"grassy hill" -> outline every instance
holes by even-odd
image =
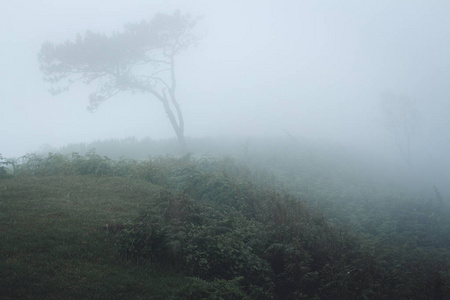
[[[0,205],[0,252],[1,256],[0,269],[0,299],[135,299],[164,298],[172,294],[173,289],[188,282],[185,278],[164,268],[157,269],[152,266],[140,267],[119,259],[117,252],[110,239],[112,232],[108,226],[125,222],[136,218],[147,197],[154,195],[160,188],[145,181],[116,177],[99,177],[87,175],[43,176],[34,176],[25,175],[1,180]]]
[[[128,159],[111,160],[92,151],[82,154],[50,154],[46,156],[27,155],[12,175],[3,171],[0,181],[0,299],[34,298],[57,299],[240,299],[446,299],[449,294],[450,238],[450,215],[445,200],[436,188],[430,199],[412,198],[408,193],[400,193],[366,177],[361,180],[354,167],[316,151],[291,152],[276,156],[265,153],[247,153],[244,146],[244,162],[206,157],[157,157],[143,161]]]

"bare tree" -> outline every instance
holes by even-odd
[[[410,167],[412,167],[411,156],[411,142],[416,132],[418,124],[418,115],[415,103],[412,99],[406,96],[396,95],[389,93],[385,93],[381,95],[381,101],[380,101],[382,112],[384,116],[385,125],[392,135],[401,155],[408,165]]]
[[[96,83],[96,89],[89,97],[89,111],[95,111],[101,103],[123,91],[150,94],[161,102],[175,132],[183,151],[187,151],[184,136],[184,121],[181,109],[176,97],[175,57],[190,46],[197,43],[197,38],[192,31],[199,19],[193,19],[188,15],[183,15],[178,10],[171,15],[157,14],[149,21],[126,24],[122,32],[115,32],[109,36],[104,34],[87,31],[83,36],[78,34],[75,40],[56,45],[47,41],[42,45],[39,55],[40,67],[44,75],[44,80],[54,84],[50,90],[54,95],[68,90],[74,82],[80,81],[86,84]]]

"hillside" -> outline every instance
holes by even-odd
[[[445,201],[436,188],[434,199],[410,199],[400,194],[393,198],[392,190],[381,191],[357,181],[346,190],[353,169],[340,176],[340,185],[327,169],[329,164],[319,164],[317,154],[308,169],[303,161],[291,156],[269,159],[266,169],[245,166],[230,159],[156,157],[150,160],[140,161],[127,159],[113,160],[91,151],[83,155],[50,154],[46,156],[28,155],[13,175],[4,174],[0,181],[0,234],[1,246],[0,287],[3,299],[22,298],[73,299],[92,298],[115,299],[137,298],[170,299],[197,299],[202,297],[230,299],[445,299],[449,292],[449,219]],[[305,182],[309,172],[310,190],[305,192]]]

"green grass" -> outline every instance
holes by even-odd
[[[105,225],[124,222],[137,217],[140,209],[161,189],[157,186],[140,180],[114,177],[74,176],[49,177],[21,176],[0,180],[0,299],[9,299],[165,299],[173,296],[173,290],[189,280],[166,268],[158,268],[154,266],[136,266],[131,262],[120,261]]]
[[[0,299],[250,299],[433,299],[450,299],[450,210],[436,187],[432,198],[413,197],[386,188],[378,183],[355,180],[356,172],[339,172],[342,164],[321,167],[304,165],[302,160],[287,156],[271,163],[277,177],[239,165],[228,159],[158,157],[147,161],[121,160],[115,162],[92,151],[83,156],[74,153],[70,156],[49,153],[47,158],[29,154],[13,173],[0,173]],[[306,183],[314,193],[304,192]],[[283,190],[302,196],[302,200]]]

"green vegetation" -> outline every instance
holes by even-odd
[[[47,156],[26,155],[11,174],[0,177],[0,299],[32,298],[59,299],[227,299],[446,299],[450,294],[450,213],[445,199],[435,186],[428,199],[414,198],[360,176],[355,169],[318,152],[308,152],[288,151],[277,157],[254,151],[251,157],[244,153],[246,166],[229,158],[157,157],[143,161],[124,159],[112,160],[91,150],[84,154],[67,155],[51,153]]]

